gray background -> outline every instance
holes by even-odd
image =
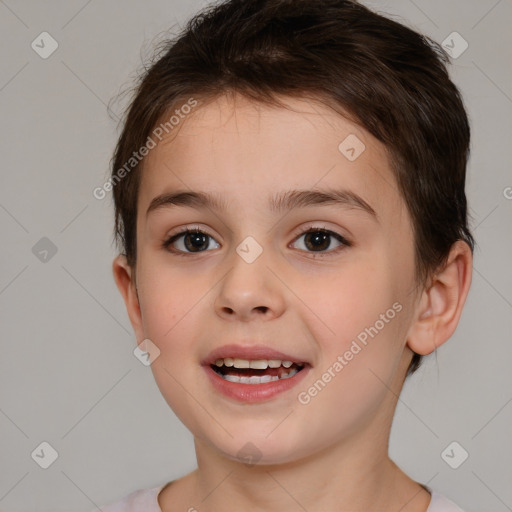
[[[0,257],[0,318],[2,330],[0,365],[0,511],[84,511],[116,500],[136,489],[160,485],[195,468],[192,438],[165,403],[148,369],[134,357],[135,338],[110,271],[115,251],[111,242],[112,208],[109,195],[103,202],[92,197],[93,188],[104,184],[118,129],[105,107],[121,88],[127,87],[162,31],[181,26],[205,1],[166,0],[134,1],[76,0],[72,1],[0,0],[1,66],[0,70],[1,152],[0,224],[3,242]],[[511,37],[512,0],[375,0],[367,4],[441,41],[457,30],[470,45],[453,63],[451,74],[462,90],[472,122],[473,137],[467,189],[478,247],[475,253],[473,285],[458,330],[451,340],[426,360],[422,369],[407,382],[398,406],[390,443],[391,457],[414,478],[449,496],[468,512],[504,512],[512,509],[512,444],[510,440],[512,413],[511,333],[512,329],[512,239],[510,231],[512,202],[511,150],[512,130]],[[470,454],[458,470],[447,466],[440,453],[455,440]],[[30,46],[42,31],[48,31],[60,46],[48,59],[42,59]],[[30,454],[45,440],[60,454],[48,469],[41,469]],[[43,262],[31,250],[43,236],[51,240],[58,252]],[[118,115],[122,112],[122,100],[112,107]]]

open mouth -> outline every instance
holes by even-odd
[[[213,370],[226,381],[244,384],[263,384],[291,378],[304,368],[305,363],[296,363],[291,361],[275,360],[265,360],[261,359],[255,360],[247,360],[235,358],[224,358],[215,360],[215,363],[210,365]]]

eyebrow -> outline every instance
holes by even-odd
[[[314,206],[321,206],[336,205],[341,207],[358,209],[368,214],[376,220],[378,219],[376,211],[363,199],[352,191],[344,190],[327,189],[325,190],[292,190],[272,196],[268,204],[270,211],[277,213],[298,208]],[[195,191],[178,191],[171,193],[165,193],[155,197],[151,202],[147,210],[146,215],[158,209],[176,206],[182,206],[201,209],[211,209],[226,213],[228,206],[227,201],[219,195]]]

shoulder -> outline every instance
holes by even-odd
[[[426,512],[464,512],[462,509],[443,495],[432,490],[431,497],[431,501],[428,508]]]
[[[161,490],[163,486],[153,488],[141,489],[132,492],[117,502],[91,510],[90,512],[161,512],[157,499],[159,491]]]

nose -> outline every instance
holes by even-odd
[[[285,299],[283,295],[283,284],[276,276],[275,268],[272,272],[267,265],[267,258],[264,257],[265,251],[252,263],[248,263],[234,251],[231,268],[222,280],[214,304],[215,312],[224,319],[248,322],[255,319],[261,319],[270,320],[281,316],[285,308]]]

